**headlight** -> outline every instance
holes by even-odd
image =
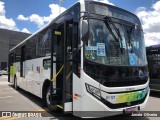
[[[86,87],[87,91],[88,92],[95,97],[99,99],[101,98],[101,96],[100,89],[97,88],[90,85],[86,83]]]

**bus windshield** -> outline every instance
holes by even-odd
[[[144,42],[143,33],[141,29],[136,29],[134,26],[125,24],[119,21],[120,22],[114,22],[113,20],[115,27],[116,25],[116,29],[111,24],[109,21],[105,21],[93,19],[89,19],[89,38],[85,44],[85,55],[86,59],[87,59],[94,62],[109,65],[129,66],[143,66],[147,64],[145,53],[145,46]],[[116,30],[117,29],[118,29],[119,33],[119,36]]]

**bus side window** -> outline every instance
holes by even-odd
[[[25,46],[22,46],[21,49],[21,55],[20,68],[20,77],[24,77],[24,73],[23,68],[24,67],[23,63],[25,60]]]

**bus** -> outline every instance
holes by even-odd
[[[140,21],[136,15],[120,8],[103,3],[89,0],[90,1],[83,1],[81,0],[72,6],[49,23],[44,27],[27,38],[12,49],[10,50],[9,59],[10,82],[13,82],[15,89],[20,88],[42,98],[42,104],[47,106],[50,108],[61,108],[64,113],[69,112],[76,116],[83,117],[99,117],[110,116],[109,112],[117,114],[126,113],[130,111],[138,111],[146,106],[150,91],[149,86],[149,80],[144,39],[142,27]],[[96,115],[94,112],[101,112]],[[89,114],[84,115],[87,111]],[[93,116],[89,115],[93,113]]]
[[[148,63],[148,66],[150,78],[150,83],[149,85],[151,90],[154,91],[160,91],[160,46],[159,44],[157,45],[151,45],[153,46],[146,47],[146,51]]]

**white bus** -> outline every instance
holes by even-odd
[[[140,21],[137,16],[127,11],[117,7],[94,1],[80,1],[75,4],[48,24],[43,28],[30,36],[10,50],[9,59],[10,82],[13,82],[15,89],[20,88],[42,98],[42,103],[50,108],[59,107],[65,112],[70,111],[73,115],[83,117],[92,117],[90,116],[84,116],[81,112],[101,112],[92,116],[99,117],[110,116],[106,113],[112,112],[116,114],[125,113],[128,111],[138,111],[146,106],[150,91],[148,86],[149,82],[145,47],[142,27]]]

